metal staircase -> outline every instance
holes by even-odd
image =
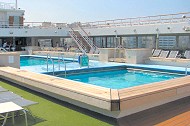
[[[87,34],[86,31],[79,25],[81,24],[78,24],[79,30],[79,32],[83,38],[87,43],[90,48],[90,53],[99,53],[99,50],[97,46],[95,45],[94,44],[93,40],[89,38],[91,37],[88,36],[88,32]]]
[[[99,53],[98,47],[96,47],[93,43],[93,42],[88,35],[80,25],[78,23],[78,28],[80,29],[76,30],[74,30],[71,26],[69,32],[70,35],[76,43],[81,51],[84,53]]]
[[[82,53],[86,54],[87,52],[87,48],[84,44],[76,34],[76,31],[72,28],[70,28],[69,33],[70,35],[77,45],[82,52]]]

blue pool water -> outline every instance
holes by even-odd
[[[150,83],[163,81],[168,80],[175,78],[182,77],[181,75],[167,74],[152,73],[148,72],[130,71],[125,70],[122,70],[118,71],[100,72],[84,74],[71,75],[66,77],[67,79],[71,79],[72,80],[86,83],[100,86],[115,89],[119,89],[131,87],[141,85]],[[58,77],[63,77],[64,79],[64,76],[60,76]]]
[[[20,65],[22,70],[28,70],[33,72],[40,73],[52,72],[53,70],[53,66],[52,61],[49,60],[48,63],[48,71],[47,68],[47,61],[46,56],[21,56],[20,61]],[[89,68],[96,68],[103,67],[120,66],[124,64],[112,63],[108,63],[96,61],[90,61],[89,64]],[[66,65],[66,70],[74,70],[88,68],[86,67],[81,68],[78,62],[73,62],[73,58],[67,58],[65,59]],[[54,59],[54,70],[57,71],[64,71],[65,69],[65,65],[62,61],[59,68],[59,63],[57,61],[55,56]]]
[[[31,66],[42,65],[46,65],[47,63],[47,59],[45,58],[33,57],[23,56],[21,57],[20,58],[20,66],[23,66],[21,67],[26,66]],[[52,61],[50,60],[48,60],[48,64],[52,64]],[[58,60],[54,60],[54,63],[57,64],[58,64]],[[70,61],[65,61],[68,62],[72,62]]]

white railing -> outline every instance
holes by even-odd
[[[81,23],[81,26],[84,28],[96,28],[107,27],[111,27],[128,26],[144,25],[159,24],[164,24],[168,23],[170,24],[175,23],[188,22],[190,18],[190,12],[187,12],[185,13],[170,14],[164,15],[158,15],[154,16],[140,17],[133,18],[119,19],[111,20],[99,21],[91,22]]]
[[[83,54],[86,54],[86,46],[84,45],[83,44],[81,41],[74,32],[75,31],[71,28],[70,27],[71,31],[70,29],[69,33],[71,37],[75,42],[76,43],[80,50],[80,52],[81,50]]]
[[[94,44],[93,40],[91,39],[90,38],[88,34],[89,33],[85,33],[87,32],[80,26],[80,23],[78,26],[80,30],[79,32],[88,45],[91,47],[90,52],[90,53],[94,53],[99,52],[98,47],[95,45]],[[82,30],[82,34],[81,32]]]
[[[95,28],[114,27],[122,27],[137,26],[146,25],[165,24],[170,24],[177,23],[188,22],[190,19],[190,12],[187,12],[185,13],[170,14],[164,15],[148,16],[144,17],[128,18],[122,19],[108,20],[102,21],[88,22],[84,23],[80,23],[80,26],[83,28]],[[43,22],[24,22],[24,24],[13,25],[9,25],[9,22],[7,21],[0,21],[0,28],[61,28],[70,28],[72,25],[72,28],[77,28],[79,22],[73,23],[71,24],[63,23]]]
[[[14,3],[8,3],[0,2],[0,9],[16,9],[16,4]]]
[[[9,22],[7,21],[0,21],[0,28],[23,28],[28,29],[33,28],[31,29],[35,28],[39,28],[43,29],[50,28],[59,28],[57,29],[65,28],[67,27],[67,23],[59,23],[45,22],[24,22],[24,24],[9,24]]]

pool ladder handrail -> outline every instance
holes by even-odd
[[[53,76],[54,74],[54,70],[55,72],[54,67],[54,61],[49,53],[47,53],[47,71],[48,73],[49,63],[48,64],[49,58],[52,62],[53,66]]]
[[[80,54],[79,55],[79,50],[77,49],[76,48],[75,53],[73,57],[73,61],[74,63],[75,57],[78,61],[77,57],[78,58]]]
[[[188,71],[187,68],[188,70],[188,65],[186,65],[185,69],[185,73],[186,77],[188,75]]]
[[[66,76],[66,63],[64,59],[64,54],[59,54],[61,55],[58,55],[59,69],[60,71],[60,61],[61,63],[60,59],[60,57],[65,66],[65,78]]]

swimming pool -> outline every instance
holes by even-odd
[[[100,72],[86,73],[71,75],[67,75],[66,78],[76,81],[82,82],[87,84],[91,84],[103,87],[114,89],[120,89],[125,88],[132,87],[140,85],[148,84],[150,83],[163,81],[172,79],[180,77],[182,77],[182,75],[161,73],[157,72],[156,73],[148,72],[136,71],[120,70],[117,70],[113,71],[108,71]],[[66,76],[62,75],[57,76],[60,77],[65,78],[65,77]]]
[[[74,63],[72,60],[65,60],[67,68],[66,78],[72,80],[82,82],[86,84],[91,84],[103,87],[115,89],[119,89],[131,87],[136,86],[157,82],[173,79],[175,78],[182,77],[182,75],[172,74],[162,74],[158,72],[155,73],[138,71],[130,71],[125,69],[128,67],[120,64],[115,64],[116,66],[113,65],[114,63],[89,62],[91,67],[90,69],[81,68],[79,64],[75,61]],[[41,73],[52,75],[52,63],[50,60],[48,61],[49,67],[47,71],[47,61],[46,57],[25,56],[21,58],[20,62],[22,70],[24,68],[30,71],[36,72],[41,71]],[[55,75],[58,77],[65,78],[64,65],[65,64],[62,64],[60,69],[58,69],[58,60],[54,57]]]
[[[115,89],[107,88],[100,86],[95,86],[91,84],[87,84],[62,78],[32,72],[24,70],[19,70],[14,68],[8,67],[1,67],[0,71],[1,75],[6,79],[28,88],[51,96],[61,100],[66,101],[70,103],[102,114],[108,116],[116,118],[120,118],[131,114],[163,104],[185,97],[190,96],[190,87],[189,89],[190,81],[190,76],[180,77],[179,78],[174,76],[174,80],[172,76],[170,80],[147,84],[146,84],[129,88]],[[184,73],[184,68],[175,68],[160,66],[156,66],[136,64],[125,64],[125,67],[119,71],[127,70],[123,72],[133,72],[134,69],[151,70],[149,71],[155,70],[164,72],[168,72],[177,73],[180,71]],[[69,70],[67,76],[68,78],[75,74],[79,73],[85,75],[88,71],[92,74],[108,72],[119,72],[113,70],[105,71],[105,68],[102,67],[95,71],[96,68],[85,69],[75,70],[69,74]],[[104,83],[109,83],[110,78],[104,78]],[[133,77],[134,81],[144,80],[140,78],[137,78]],[[56,72],[59,75],[65,71],[58,71]],[[117,69],[122,67],[118,65]],[[32,68],[35,66],[27,66]],[[114,66],[109,65],[110,68]],[[157,72],[156,75],[161,73]],[[97,76],[103,76],[102,74]],[[104,65],[105,63],[101,63]],[[134,71],[135,72],[139,71]]]

